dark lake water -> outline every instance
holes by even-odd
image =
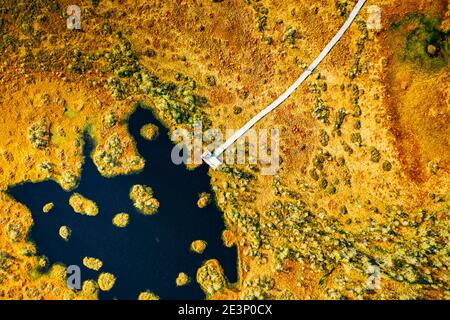
[[[73,192],[66,192],[53,181],[38,183],[27,183],[10,189],[9,194],[29,208],[33,215],[34,225],[30,232],[30,239],[36,243],[38,254],[47,256],[51,263],[61,262],[65,265],[77,265],[81,267],[82,280],[97,279],[99,273],[86,268],[81,264],[84,256],[100,258],[104,264],[100,271],[113,273],[117,278],[115,286],[108,292],[100,292],[99,299],[136,299],[139,293],[147,289],[158,295],[163,299],[201,299],[205,297],[195,279],[196,271],[206,259],[216,258],[220,261],[230,282],[237,282],[237,256],[235,248],[226,248],[221,239],[221,234],[224,229],[222,213],[212,204],[203,209],[199,209],[196,204],[199,192],[210,192],[210,180],[207,174],[208,168],[204,165],[193,171],[186,170],[184,166],[177,166],[172,163],[170,153],[173,145],[169,138],[167,129],[161,126],[150,111],[139,107],[129,118],[129,130],[136,142],[139,153],[146,159],[145,169],[138,174],[108,178],[101,177],[91,159],[92,144],[89,140],[85,145],[85,161],[79,186]],[[151,186],[160,204],[159,212],[152,216],[144,216],[135,210],[129,197],[129,190],[133,184],[143,184]],[[96,202],[99,208],[99,216],[91,217],[74,213],[68,202],[70,196],[75,191]],[[159,126],[161,135],[154,141],[147,141],[140,136],[139,131],[145,123],[153,123]],[[111,222],[114,215],[120,212],[130,213],[130,222],[126,228],[117,228]],[[191,241],[201,239],[209,242],[205,252],[201,255],[189,252]],[[175,280],[179,272],[186,272],[191,278],[191,283],[183,287],[176,287]],[[68,225],[73,231],[68,243],[59,237],[58,231],[61,225]],[[43,205],[49,202],[54,202],[55,206],[47,215],[42,212]]]

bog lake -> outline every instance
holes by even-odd
[[[8,191],[16,200],[26,205],[32,213],[34,222],[29,235],[30,240],[35,242],[39,255],[45,255],[51,263],[80,266],[82,281],[90,279],[96,280],[101,271],[115,274],[117,280],[113,288],[107,292],[100,291],[99,299],[136,299],[139,293],[146,290],[153,292],[163,299],[203,299],[205,295],[195,280],[196,270],[208,259],[217,259],[223,267],[227,279],[231,282],[237,281],[237,255],[235,247],[228,248],[223,245],[221,235],[224,228],[223,213],[218,210],[213,203],[202,209],[198,208],[196,204],[200,192],[211,192],[210,179],[208,175],[208,167],[204,165],[192,171],[188,170],[182,165],[174,165],[171,160],[171,151],[174,145],[169,138],[168,132],[154,117],[151,111],[138,107],[128,120],[129,131],[135,140],[138,151],[146,161],[145,169],[138,173],[108,178],[102,177],[92,161],[90,154],[93,148],[93,141],[86,141],[84,148],[84,161],[81,180],[76,189],[66,193],[56,182],[26,183],[12,188]],[[150,185],[154,191],[154,197],[161,203],[157,213],[151,216],[146,216],[138,212],[133,206],[129,196],[130,187],[136,184]],[[99,208],[99,214],[94,217],[76,214],[69,205],[69,196],[76,192],[96,202]],[[139,135],[140,128],[147,123],[158,125],[160,132],[159,137],[153,141],[147,141]],[[97,272],[82,266],[82,261],[85,256],[98,258],[103,261],[103,267]],[[130,213],[130,222],[126,228],[117,228],[112,223],[113,216],[121,212]],[[198,254],[190,251],[191,242],[198,239],[205,240],[208,244],[203,254]],[[175,280],[179,272],[186,272],[191,278],[190,284],[177,288]],[[59,236],[58,231],[62,225],[66,225],[72,229],[72,235],[67,242]],[[44,214],[41,207],[52,201],[55,205],[50,213]]]

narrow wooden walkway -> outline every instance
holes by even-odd
[[[348,18],[340,29],[315,60],[311,64],[303,74],[278,98],[249,121],[241,128],[237,131],[213,152],[207,151],[202,155],[202,159],[213,169],[217,169],[222,163],[219,158],[222,154],[260,120],[279,106],[304,82],[325,58],[342,37],[351,25],[367,0],[359,0],[355,7],[350,14]]]

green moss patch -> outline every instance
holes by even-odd
[[[441,19],[420,13],[413,13],[398,21],[393,21],[390,26],[390,30],[397,36],[404,38],[404,45],[402,49],[402,55],[404,60],[416,63],[425,69],[436,70],[448,65],[449,42],[448,41],[449,32],[445,32],[440,29]]]

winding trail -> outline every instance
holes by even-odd
[[[325,58],[349,28],[364,5],[367,0],[359,0],[346,21],[340,29],[319,55],[311,64],[307,69],[284,93],[268,106],[260,112],[236,132],[213,152],[207,151],[203,153],[202,158],[208,165],[214,169],[218,169],[222,163],[219,157],[232,145],[260,120],[283,103],[313,72],[317,67]]]

